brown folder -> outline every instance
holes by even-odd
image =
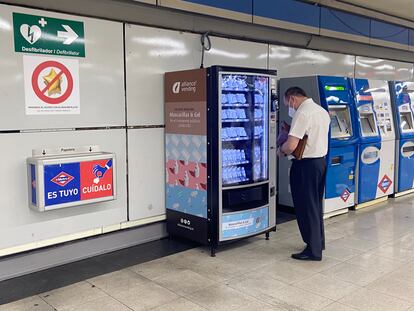
[[[292,154],[296,159],[297,160],[301,160],[303,156],[304,151],[307,143],[308,137],[306,134],[299,142],[296,148],[292,153]]]

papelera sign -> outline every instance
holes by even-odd
[[[13,13],[14,40],[15,52],[65,56],[78,57],[85,57],[84,30],[84,22],[49,17],[17,13]]]

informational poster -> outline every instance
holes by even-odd
[[[75,59],[47,57],[29,56],[23,56],[24,70],[25,111],[27,115],[73,114],[80,114],[79,75],[79,61]]]
[[[167,209],[204,218],[207,218],[207,153],[206,146],[207,130],[206,125],[207,119],[206,86],[206,69],[198,69],[165,74],[165,87],[166,161],[167,205]]]
[[[172,134],[195,135],[206,135],[207,110],[206,107],[206,71],[202,69],[198,70],[193,70],[166,74],[166,85],[165,94],[166,98],[165,111],[166,133]]]
[[[166,175],[166,192],[167,226],[169,233],[187,237],[202,243],[207,243],[208,220],[207,147],[207,92],[206,69],[198,69],[169,73],[165,74],[165,141],[166,161],[165,165]]]

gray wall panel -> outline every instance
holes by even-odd
[[[156,129],[136,129],[128,130],[128,136],[129,182],[129,212],[130,220],[136,220],[165,214],[165,163],[164,140],[164,128],[158,128]]]
[[[356,78],[360,78],[382,80],[392,80],[413,81],[413,64],[393,61],[381,59],[370,58],[364,57],[356,57],[356,70],[355,72]]]
[[[348,76],[352,77],[354,73],[355,57],[350,55],[334,53],[315,51],[310,50],[271,45],[269,48],[269,64],[271,69],[277,69],[279,78],[296,77],[300,76],[317,75]]]
[[[196,51],[200,49],[200,36],[192,34],[153,28],[131,25],[126,25],[126,60],[127,66],[126,70],[127,76],[127,107],[128,114],[127,119],[128,125],[157,125],[164,124],[163,105],[164,107],[164,73],[170,71],[183,70],[197,68],[200,63],[200,53]]]
[[[3,27],[0,27],[0,94],[2,109],[0,116],[0,130],[64,128],[107,126],[125,125],[124,73],[123,56],[123,27],[121,23],[117,23],[82,17],[58,14],[44,11],[26,9],[19,7],[0,5],[0,17]],[[26,115],[25,108],[25,91],[23,71],[23,53],[14,52],[13,26],[12,12],[15,12],[80,21],[84,22],[86,58],[49,56],[54,58],[79,60],[80,114],[74,115]],[[37,57],[33,53],[30,57]]]
[[[206,52],[204,67],[216,65],[234,66],[267,69],[268,64],[267,60],[268,50],[268,45],[259,43],[230,39],[222,38],[211,36],[211,49]]]
[[[200,35],[133,25],[126,25],[127,83],[127,109],[128,113],[127,120],[129,126],[146,125],[157,125],[164,124],[164,93],[163,89],[164,73],[171,71],[199,68],[201,63],[201,50]],[[204,66],[221,65],[263,68],[267,68],[267,51],[268,45],[259,43],[228,39],[211,36],[212,49],[206,52]]]
[[[127,217],[126,176],[126,143],[125,130],[96,130],[92,131],[74,131],[4,134],[0,135],[0,142],[3,152],[0,164],[0,168],[6,178],[0,178],[0,210],[2,217],[0,217],[0,249],[52,238],[126,221]],[[50,211],[42,213],[31,210],[28,206],[26,158],[31,156],[32,149],[45,148],[55,148],[65,146],[81,146],[90,144],[100,145],[102,150],[116,153],[117,160],[117,200]]]

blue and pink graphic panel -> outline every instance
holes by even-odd
[[[166,134],[166,153],[167,157],[166,162],[166,204],[168,209],[204,218],[207,218],[207,180],[206,147],[206,137],[198,135]]]

